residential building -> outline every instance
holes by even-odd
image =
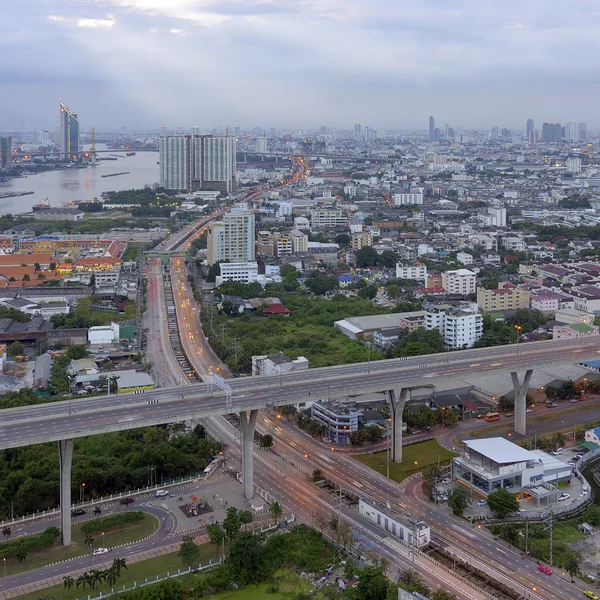
[[[600,447],[600,426],[595,428],[586,430],[585,433],[585,442],[591,443],[596,445],[596,446]]]
[[[353,233],[351,239],[351,247],[355,250],[359,250],[364,247],[373,246],[373,237],[372,233],[368,232],[360,232],[358,233]]]
[[[12,162],[12,137],[0,137],[0,170],[4,170],[7,171],[11,170]]]
[[[274,242],[275,256],[278,258],[291,255],[293,252],[293,244],[291,236],[283,234],[276,234],[274,237]]]
[[[502,207],[488,207],[488,213],[491,218],[490,225],[496,227],[507,227],[507,216],[506,209]]]
[[[442,288],[442,278],[441,273],[432,273],[427,275],[425,282],[425,287],[430,288]]]
[[[551,292],[543,292],[532,295],[530,302],[531,309],[537,310],[546,315],[554,315],[559,309],[561,296]]]
[[[525,251],[527,247],[525,240],[518,237],[506,237],[502,239],[502,246],[508,250],[512,251],[521,252]]]
[[[426,281],[427,277],[427,267],[424,265],[403,265],[397,262],[396,267],[396,278],[414,281]]]
[[[236,138],[232,136],[204,136],[202,139],[203,151],[202,174],[201,179],[203,188],[217,190],[228,194],[236,189]]]
[[[71,111],[60,99],[59,103],[60,111],[60,135],[59,146],[61,155],[67,159],[74,159],[78,157],[80,145],[80,125],[78,115]]]
[[[258,264],[255,262],[244,261],[246,262],[223,262],[219,264],[220,271],[220,275],[216,277],[216,284],[218,288],[223,282],[230,281],[245,283],[251,283],[257,281],[258,277]]]
[[[207,261],[210,266],[219,261],[242,262],[255,260],[255,218],[253,210],[244,210],[240,208],[234,208],[228,213],[224,214],[222,220],[212,223],[209,227],[207,239]]]
[[[430,527],[422,521],[417,521],[411,516],[399,513],[385,505],[374,500],[370,500],[359,499],[359,514],[379,527],[410,546],[415,546],[418,548],[426,547],[431,541]],[[410,597],[416,600],[415,596]]]
[[[582,160],[579,158],[574,158],[572,157],[567,159],[566,164],[566,168],[568,173],[581,173],[582,169]]]
[[[169,190],[192,191],[192,180],[193,176],[192,161],[192,136],[165,136],[160,138],[158,143],[159,147],[160,169],[160,186]]]
[[[278,353],[269,355],[258,355],[252,356],[252,375],[276,375],[293,371],[304,370],[309,369],[309,361],[305,357],[301,356],[293,360],[286,356],[282,351]]]
[[[487,289],[480,287],[477,288],[477,304],[482,311],[486,313],[495,311],[514,310],[530,307],[531,292],[528,290],[521,289],[511,285],[507,285],[501,282],[497,289]]]
[[[350,444],[350,434],[358,430],[360,411],[340,402],[334,401],[320,401],[312,404],[311,409],[311,417],[323,425],[325,430],[325,436],[333,442],[340,444]]]
[[[552,331],[554,340],[567,340],[591,337],[600,335],[598,326],[581,323],[569,323],[571,324],[559,325],[554,326]]]
[[[456,295],[463,295],[474,294],[476,291],[476,274],[468,269],[459,269],[441,273],[442,282],[442,286],[449,294]]]
[[[256,152],[259,153],[266,153],[267,151],[267,139],[268,138],[260,136],[262,137],[256,137],[255,140],[255,144]]]
[[[398,342],[400,337],[404,332],[403,327],[391,327],[389,328],[385,328],[374,332],[373,336],[373,340],[376,346],[383,349]]]
[[[301,231],[297,229],[292,229],[289,234],[292,241],[292,254],[306,253],[308,250],[308,235]]]
[[[325,228],[345,227],[347,224],[347,216],[341,209],[311,209],[311,227],[316,228],[320,227]]]
[[[394,206],[413,205],[422,205],[424,200],[423,192],[412,192],[410,193],[396,193],[392,195],[392,202]]]
[[[425,321],[425,313],[423,312],[422,314],[402,317],[398,320],[399,327],[408,331],[413,331],[422,327],[424,327]]]
[[[446,304],[432,305],[426,312],[425,319],[425,329],[428,330],[438,329],[444,340],[445,345],[450,348],[471,348],[483,336],[483,319],[477,310],[470,307],[456,307]]]
[[[458,252],[457,255],[457,260],[462,264],[465,266],[472,264],[473,264],[474,260],[473,255],[470,254],[465,252]]]
[[[274,246],[275,240],[273,235],[268,231],[259,231],[257,238],[257,250],[256,252],[258,256],[275,256],[275,251]]]

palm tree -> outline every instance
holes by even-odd
[[[70,595],[70,590],[73,586],[75,583],[74,577],[68,575],[63,577],[63,584],[65,588],[67,591],[67,595]]]
[[[85,586],[86,588],[87,581],[86,577],[83,576],[85,575],[81,575],[77,577],[76,583],[76,587],[78,590],[81,585],[83,591],[85,591]],[[87,573],[84,574],[87,576]]]
[[[102,510],[100,507],[95,507],[93,512],[96,516],[101,514]]]
[[[104,580],[104,573],[101,571],[97,569],[93,569],[90,573],[91,586],[93,590],[94,588],[95,590],[96,586]]]
[[[5,538],[10,538],[12,532],[10,527],[6,526],[2,528],[2,533]]]
[[[108,568],[104,573],[104,579],[108,585],[112,588],[116,582],[119,576],[113,568]]]
[[[121,573],[121,569],[127,569],[126,558],[114,558],[112,568],[118,577],[119,577]]]
[[[94,542],[94,538],[89,534],[86,534],[86,536],[84,540],[84,544],[88,546],[91,552],[91,550]]]
[[[27,557],[27,553],[26,552],[21,550],[16,555],[16,559],[21,563],[25,561]]]

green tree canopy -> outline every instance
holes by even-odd
[[[490,508],[494,514],[498,519],[503,519],[509,515],[519,511],[519,504],[514,494],[505,489],[499,488],[488,495],[487,501]]]

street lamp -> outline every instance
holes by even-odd
[[[446,407],[442,407],[442,412],[441,416],[442,426],[444,426],[444,412],[446,409]]]
[[[82,483],[81,486],[80,502],[83,503],[85,495],[85,483]]]
[[[522,326],[518,325],[515,325],[514,327],[516,331],[516,341],[517,347],[518,347],[518,343],[520,335],[520,333],[522,330]],[[517,348],[517,352],[518,352],[518,350]]]

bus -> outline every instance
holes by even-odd
[[[485,415],[485,420],[489,422],[496,421],[500,419],[500,413],[496,412],[490,412]]]

